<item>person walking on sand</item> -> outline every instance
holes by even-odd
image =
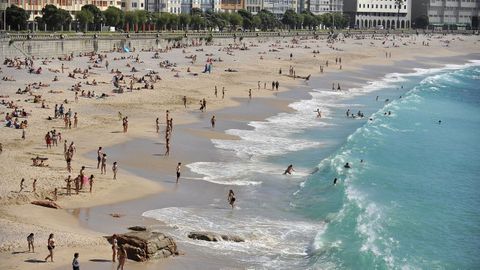
[[[217,90],[217,86],[215,84],[215,88],[214,93],[215,97],[219,97],[218,96],[217,94],[218,94]]]
[[[89,179],[89,192],[92,193],[93,186],[94,180],[94,176],[93,174],[89,177],[88,181]]]
[[[118,172],[118,166],[116,161],[114,162],[113,163],[112,169],[113,173],[113,179],[116,180],[117,170]]]
[[[156,127],[156,133],[159,133],[160,126],[159,122],[159,118],[157,116],[155,125]]]
[[[49,255],[45,258],[45,262],[47,262],[48,258],[50,258],[52,263],[54,260],[54,252],[55,244],[54,235],[55,234],[51,233],[47,241],[47,248],[49,252]]]
[[[19,192],[20,194],[23,190],[25,186],[24,185],[25,180],[26,179],[22,178],[20,184],[20,188]]]
[[[34,180],[32,184],[32,189],[33,193],[36,193],[36,185],[37,179],[34,179]]]
[[[181,163],[180,161],[177,165],[176,170],[176,183],[178,183],[179,177],[180,179],[181,171]]]
[[[101,164],[101,174],[106,174],[106,166],[107,156],[104,152],[102,157]]]
[[[34,253],[35,253],[34,248],[34,233],[30,233],[27,237],[28,247],[28,251]]]
[[[117,235],[115,234],[113,234],[112,239],[112,247],[111,245],[112,251],[112,261],[115,262],[116,262],[117,255],[118,245]]]
[[[97,151],[97,169],[101,168],[100,167],[101,162],[103,154],[102,149],[102,147],[99,147]]]
[[[253,98],[252,97],[252,91],[253,90],[249,89],[249,99]]]
[[[118,252],[118,261],[119,263],[117,267],[117,270],[123,270],[124,268],[125,263],[127,255],[126,252],[125,248],[123,245],[119,247]]]
[[[211,119],[211,124],[212,128],[215,128],[216,118],[215,120],[215,115],[213,115]]]
[[[184,95],[182,99],[185,110],[187,107],[187,97],[185,96]]]
[[[80,270],[80,264],[78,260],[79,256],[79,253],[74,253],[74,257],[72,263],[72,269],[75,270]]]
[[[222,99],[224,99],[225,95],[225,91],[226,91],[224,86],[223,88],[222,86]]]
[[[230,189],[229,192],[228,197],[227,199],[233,210],[234,207],[234,204],[236,200],[235,195],[233,191],[233,190]]]

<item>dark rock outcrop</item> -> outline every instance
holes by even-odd
[[[133,227],[129,227],[128,229],[134,231],[145,231],[148,229],[144,226],[131,226]]]
[[[117,242],[119,246],[124,246],[127,253],[127,258],[136,261],[143,262],[152,259],[163,258],[178,255],[177,245],[172,238],[159,232],[146,230],[147,231],[136,231],[117,235]],[[110,236],[105,238],[112,244],[112,237]]]
[[[219,234],[212,232],[190,232],[188,235],[189,238],[197,240],[201,240],[214,242],[223,241],[242,242],[246,241],[244,239],[238,236],[231,235]]]

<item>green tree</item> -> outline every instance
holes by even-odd
[[[161,12],[163,13],[155,13],[154,16],[154,20],[156,25],[158,29],[161,29],[166,30],[169,22],[169,17],[170,19],[169,13]]]
[[[133,27],[138,23],[138,19],[137,14],[135,11],[129,11],[125,12],[125,22],[129,25],[130,31],[135,28]]]
[[[29,14],[24,9],[19,7],[15,5],[6,8],[6,17],[7,25],[12,29],[14,29],[18,31],[25,29],[26,29],[26,24],[29,17]]]
[[[191,23],[195,30],[200,30],[203,26],[205,22],[203,18],[199,15],[193,15],[191,18]]]
[[[233,13],[229,14],[229,22],[231,26],[232,30],[236,30],[236,27],[242,25],[243,20],[241,15],[240,15],[237,13]]]
[[[427,28],[429,24],[429,20],[428,16],[424,15],[422,15],[414,19],[414,24],[415,28],[418,28],[423,29]]]
[[[303,19],[303,26],[308,28],[309,29],[315,29],[317,25],[317,21],[313,14],[311,12],[307,11],[306,11],[302,13]]]
[[[71,23],[72,19],[71,14],[67,11],[62,9],[58,9],[56,6],[52,5],[46,5],[42,10],[42,12],[43,16],[42,21],[48,26],[46,27],[54,31],[59,29],[63,26],[65,29]]]
[[[191,11],[191,15],[193,16],[197,15],[199,16],[203,16],[203,13],[201,9],[197,8],[192,8]]]
[[[182,30],[188,30],[188,26],[190,25],[191,20],[191,16],[188,14],[180,14],[179,17],[179,23],[181,27]]]
[[[137,21],[137,29],[140,30],[140,25],[143,31],[143,26],[148,22],[150,18],[150,14],[145,10],[135,10],[134,12],[136,13]]]
[[[255,17],[259,16],[257,17],[261,20],[258,21],[259,23],[258,27],[265,31],[267,30],[271,30],[275,29],[278,25],[279,23],[277,19],[274,14],[267,10],[264,9],[257,13],[257,15]]]
[[[297,25],[298,18],[297,14],[294,10],[290,9],[289,9],[287,10],[286,10],[283,16],[281,21],[284,25],[288,26],[289,29],[295,28]]]
[[[253,16],[249,11],[242,9],[237,12],[242,18],[243,24],[243,28],[246,29],[251,29],[254,27]]]
[[[88,31],[88,25],[94,22],[94,17],[92,13],[90,11],[86,10],[81,10],[76,14],[76,18],[79,22],[81,26],[84,26],[84,31]]]
[[[113,26],[118,27],[116,26],[121,26],[124,20],[124,15],[123,11],[118,8],[113,6],[109,6],[103,13],[103,14],[105,18],[105,24],[109,26]]]
[[[402,6],[404,2],[403,0],[395,0],[395,4],[397,7],[397,25],[399,29],[400,27],[400,18],[399,20],[400,15],[400,11]]]
[[[92,24],[91,30],[95,31],[97,30],[101,30],[101,28],[102,24],[106,21],[105,18],[104,14],[102,13],[98,7],[92,4],[89,4],[82,6],[81,10],[88,10],[93,15],[94,19],[93,26]]]

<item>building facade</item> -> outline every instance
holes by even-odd
[[[235,12],[241,9],[244,9],[245,5],[245,0],[221,0],[221,10],[225,12]]]
[[[299,8],[299,3],[295,0],[263,0],[263,9],[267,10],[280,17],[284,14],[286,10],[291,9],[295,11],[296,12],[298,12]]]
[[[414,20],[422,16],[428,17],[429,25],[450,28],[463,27],[467,26],[469,27],[473,26],[473,28],[478,29],[478,19],[480,15],[480,1],[478,0],[414,0],[412,12],[412,19]]]
[[[104,11],[110,6],[114,6],[121,9],[122,4],[122,0],[57,0],[9,0],[10,5],[15,5],[24,9],[29,12],[30,16],[29,20],[33,21],[35,17],[42,16],[42,10],[45,6],[49,4],[54,5],[59,8],[66,10],[74,17],[76,12],[80,11],[82,6],[89,4],[96,5],[100,10]]]
[[[299,12],[301,12],[305,10],[309,10],[311,12],[316,15],[318,15],[326,13],[343,13],[343,0],[304,0],[306,1],[300,4]]]
[[[373,28],[378,29],[402,29],[411,27],[411,5],[413,0],[403,0],[401,4],[397,5],[398,0],[344,0],[344,13],[350,16],[351,27],[362,29],[369,29]]]
[[[245,0],[245,4],[244,9],[252,13],[252,14],[256,14],[261,10],[263,9],[263,0]]]

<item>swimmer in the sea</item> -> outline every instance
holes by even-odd
[[[347,162],[344,166],[344,168],[348,168],[347,169],[351,168],[350,164]]]
[[[230,189],[229,192],[228,197],[227,199],[233,210],[234,207],[234,204],[236,200],[235,195],[233,191],[233,190]]]
[[[292,172],[296,170],[293,169],[293,165],[291,163],[287,168],[283,174],[283,175],[290,174],[290,176]]]
[[[338,180],[337,178],[334,178],[333,183],[333,185],[336,185]]]
[[[440,119],[438,122],[439,126],[442,122]]]

